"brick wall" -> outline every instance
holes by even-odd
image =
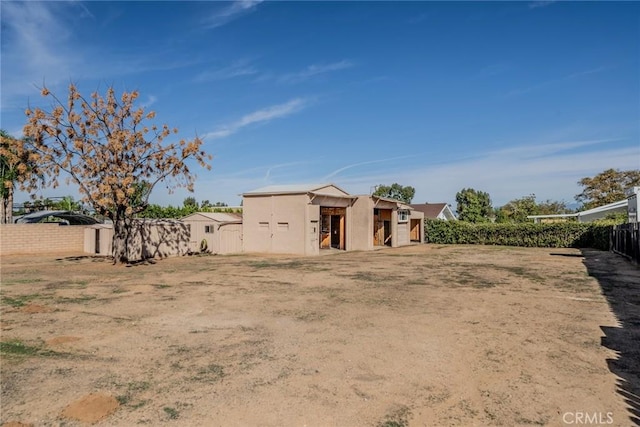
[[[0,255],[26,254],[71,252],[80,253],[84,252],[84,234],[85,226],[81,225],[75,226],[60,226],[56,224],[5,224],[0,226]]]

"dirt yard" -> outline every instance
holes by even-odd
[[[136,266],[112,266],[107,260],[88,257],[4,257],[2,261],[2,370],[1,421],[4,425],[65,426],[87,425],[254,426],[400,426],[640,425],[640,269],[615,255],[596,251],[494,247],[424,245],[370,252],[338,253],[312,258],[242,255],[173,258]]]

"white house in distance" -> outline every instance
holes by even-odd
[[[526,217],[529,219],[533,219],[534,223],[553,221],[565,219],[576,218],[578,222],[582,222],[584,223],[606,218],[608,215],[618,213],[628,213],[628,199],[623,200],[575,213],[567,214],[537,215],[531,215]]]
[[[411,204],[410,206],[416,210],[424,213],[424,219],[437,219],[449,221],[458,219],[447,203],[425,203],[423,204]]]
[[[638,213],[640,205],[640,188],[638,185],[627,190],[626,194],[628,197],[628,223],[635,223],[640,222],[640,218],[638,217]]]

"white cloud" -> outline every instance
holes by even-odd
[[[137,73],[150,70],[171,69],[193,65],[194,60],[185,60],[179,52],[172,56],[173,60],[167,62],[168,52],[147,52],[143,55],[105,54],[97,46],[79,38],[74,38],[72,30],[79,20],[86,19],[93,21],[94,17],[85,5],[79,2],[33,2],[29,1],[15,2],[5,2],[0,2],[2,26],[2,80],[1,103],[3,111],[9,111],[24,107],[27,95],[39,100],[37,88],[45,84],[55,93],[65,89],[66,85],[71,81],[76,82],[83,79],[107,79],[115,76]]]
[[[212,14],[205,19],[203,23],[204,28],[209,29],[213,29],[224,25],[248,13],[252,13],[263,0],[238,0],[223,8],[215,10]]]
[[[604,146],[613,140],[600,140],[598,141],[579,141],[556,144],[543,144],[536,146],[524,146],[489,152],[478,157],[440,164],[425,164],[420,167],[397,168],[381,174],[374,170],[340,180],[340,184],[355,192],[368,192],[373,184],[395,182],[416,187],[415,202],[446,202],[455,204],[455,194],[462,189],[469,187],[488,192],[491,196],[494,206],[500,206],[513,199],[534,193],[538,200],[562,200],[572,203],[574,196],[582,190],[577,183],[583,177],[592,176],[609,168],[616,168],[624,170],[638,169],[639,147],[632,147],[608,149]],[[577,152],[573,149],[602,145],[601,149]]]
[[[374,185],[397,183],[416,187],[415,203],[442,202],[450,203],[455,207],[455,194],[463,188],[473,188],[489,192],[494,206],[500,206],[511,200],[534,193],[539,201],[550,199],[573,203],[575,195],[581,192],[581,188],[577,183],[581,178],[595,175],[608,168],[637,169],[637,160],[640,156],[640,147],[624,147],[608,148],[612,144],[620,141],[610,140],[570,141],[517,146],[499,150],[488,151],[472,157],[464,157],[447,162],[429,162],[425,153],[408,156],[400,156],[353,163],[324,175],[313,172],[311,168],[301,166],[301,161],[252,168],[203,181],[198,181],[199,191],[204,191],[208,188],[217,188],[225,192],[226,200],[234,204],[240,198],[235,195],[264,185],[300,182],[322,182],[330,180],[353,194],[368,194]],[[286,169],[274,176],[273,170]],[[211,195],[200,196],[212,200]],[[211,179],[215,186],[207,185]],[[424,163],[418,164],[423,157]],[[383,168],[379,165],[386,162]]]
[[[141,103],[140,106],[144,108],[147,108],[156,103],[157,99],[157,97],[153,95],[149,95],[146,101]]]
[[[68,0],[70,4],[71,4],[78,7],[78,8],[82,10],[81,15],[81,17],[89,17],[95,19],[95,17],[88,8],[84,5],[82,0]]]
[[[279,82],[290,83],[297,83],[318,75],[341,70],[353,67],[353,63],[347,60],[343,60],[338,62],[326,64],[313,64],[298,72],[286,74],[279,78]]]
[[[334,177],[347,170],[367,165],[380,163],[389,162],[396,160],[405,159],[413,157],[412,155],[407,155],[403,156],[400,156],[388,158],[369,161],[355,163],[345,166],[333,171],[322,178],[322,182],[333,178]]]
[[[197,180],[194,194],[181,193],[184,195],[166,195],[161,193],[151,196],[157,198],[160,204],[174,203],[179,204],[183,198],[190,195],[195,196],[197,200],[223,201],[232,205],[239,205],[241,200],[240,194],[261,187],[277,182],[299,182],[296,177],[292,178],[289,173],[297,174],[309,161],[291,161],[293,162],[260,166],[238,171],[217,172],[215,166],[212,173],[207,176]],[[277,178],[273,176],[274,171],[279,171]]]
[[[489,78],[501,75],[507,73],[513,69],[513,64],[506,62],[498,62],[487,65],[481,68],[476,75],[471,78],[474,79],[482,79]]]
[[[197,82],[202,82],[216,80],[225,80],[243,76],[255,75],[259,72],[247,63],[247,61],[237,61],[228,66],[204,71],[197,75],[194,80]]]
[[[524,159],[542,156],[550,156],[556,153],[562,152],[574,149],[617,141],[612,139],[599,139],[597,140],[587,140],[571,141],[530,145],[524,145],[511,147],[489,152],[488,156],[512,156]]]
[[[541,0],[539,1],[535,1],[528,4],[529,9],[533,9],[545,7],[549,6],[556,2],[558,0]]]
[[[15,96],[37,93],[33,85],[55,85],[71,77],[71,73],[81,59],[69,46],[70,32],[59,10],[63,5],[51,2],[1,2],[3,35],[2,49],[3,61],[2,103],[5,108]]]
[[[290,162],[272,165],[268,166],[265,174],[263,178],[265,184],[270,182],[270,180],[274,171],[279,169],[290,168],[296,166],[301,166],[309,163],[305,161],[296,161],[294,162]]]
[[[560,78],[548,80],[529,86],[512,90],[507,93],[508,97],[521,95],[530,92],[552,85],[574,79],[584,76],[599,73],[606,70],[611,67],[600,66],[595,68],[577,72],[564,76]]]
[[[295,98],[285,103],[267,107],[245,115],[238,120],[226,125],[219,127],[218,129],[204,134],[201,138],[211,140],[225,137],[235,133],[241,129],[252,124],[266,122],[279,118],[285,117],[300,111],[308,105],[308,101],[301,98]]]

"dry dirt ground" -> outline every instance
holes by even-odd
[[[589,250],[423,245],[370,252],[335,253],[313,258],[250,255],[182,257],[132,266],[112,266],[108,260],[89,257],[3,257],[2,262],[2,359],[1,424],[44,426],[97,424],[107,426],[417,426],[640,425],[640,269],[614,254]]]

